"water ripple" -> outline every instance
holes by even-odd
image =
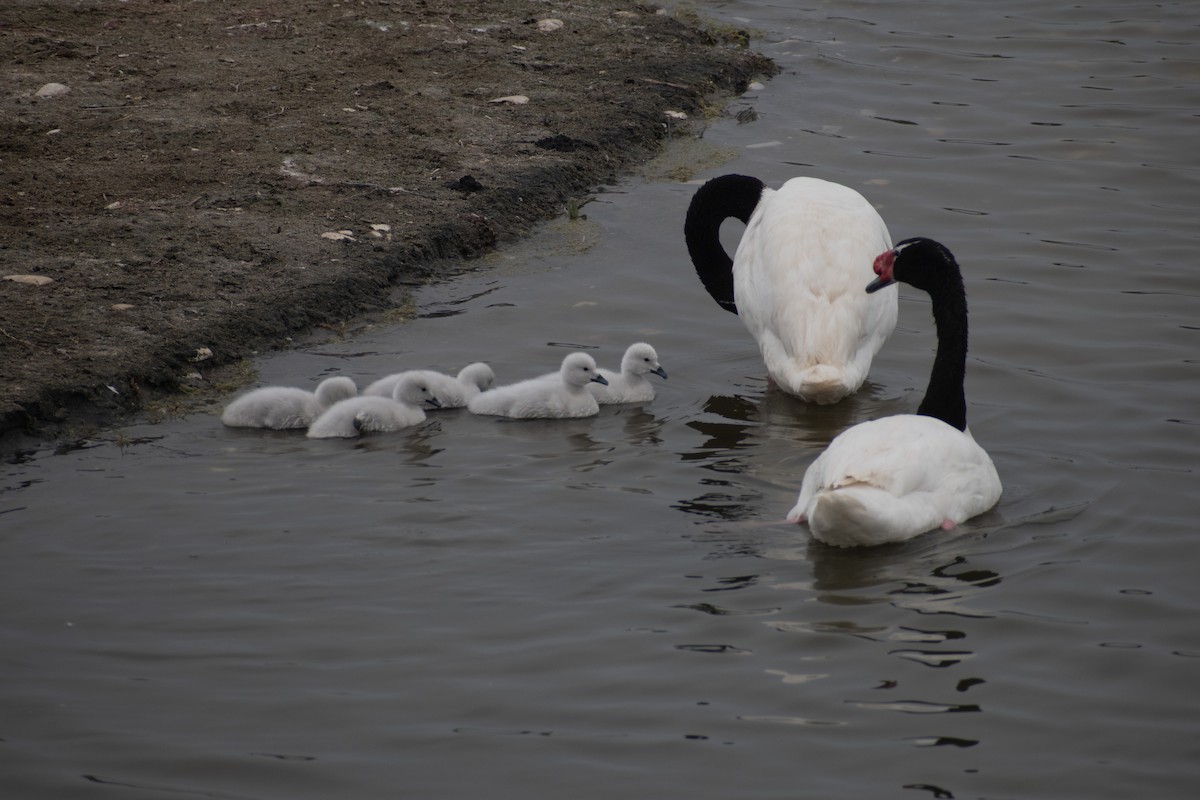
[[[961,713],[974,713],[982,711],[981,707],[975,704],[948,704],[914,700],[882,702],[868,701],[855,701],[847,700],[846,702],[860,708],[875,710],[892,711],[909,714],[938,714]]]

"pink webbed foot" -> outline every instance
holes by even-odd
[[[940,526],[943,531],[948,531],[956,529],[957,524],[955,521],[948,518],[944,518]]]

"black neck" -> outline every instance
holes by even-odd
[[[961,273],[956,268],[944,271],[943,278],[929,290],[936,329],[938,345],[929,383],[917,413],[937,418],[960,430],[966,430],[966,405],[964,387],[968,339],[967,304]]]
[[[735,217],[746,225],[760,200],[764,185],[758,178],[738,175],[725,175],[709,181],[698,190],[691,201],[686,217],[684,231],[689,254],[698,275],[706,289],[721,307],[736,314],[737,310],[734,300],[733,261],[723,248],[720,239],[720,228],[725,219]]]

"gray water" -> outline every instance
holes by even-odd
[[[760,34],[754,45],[778,61],[784,73],[731,105],[759,111],[757,123],[717,122],[674,156],[714,165],[695,178],[743,171],[775,184],[801,173],[848,183],[877,204],[896,239],[925,234],[947,243],[963,263],[972,312],[967,394],[972,432],[993,457],[1006,488],[998,508],[955,532],[861,553],[808,545],[803,528],[783,524],[806,466],[835,433],[862,419],[914,410],[929,372],[933,343],[926,299],[903,290],[899,324],[859,395],[834,407],[809,407],[767,388],[756,348],[738,320],[709,300],[691,270],[681,236],[682,216],[697,183],[629,180],[586,206],[587,222],[560,223],[456,280],[420,291],[416,321],[371,327],[348,341],[304,345],[257,361],[261,382],[311,386],[334,372],[365,382],[392,370],[490,361],[503,382],[552,370],[570,345],[585,347],[611,367],[634,339],[654,343],[670,376],[653,402],[578,421],[513,423],[448,411],[409,433],[345,442],[224,429],[211,414],[105,432],[71,452],[43,452],[5,468],[0,513],[0,788],[3,798],[880,798],[1192,798],[1200,787],[1200,632],[1197,625],[1200,279],[1196,278],[1200,40],[1194,3],[1120,2],[1049,8],[1042,1],[773,3],[748,0],[701,7]]]

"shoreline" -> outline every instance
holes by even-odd
[[[0,275],[32,278],[0,281],[0,446],[7,459],[52,441],[77,439],[181,392],[225,393],[245,380],[244,358],[323,328],[340,332],[359,315],[391,308],[397,288],[428,282],[555,217],[571,214],[598,185],[613,182],[657,154],[668,135],[693,133],[754,78],[776,72],[771,61],[744,48],[745,32],[716,33],[652,8],[611,0],[540,5],[535,19],[521,0],[431,0],[415,10],[274,1],[252,12],[197,4],[79,5],[60,0],[17,12],[0,39],[14,56],[4,88],[9,122],[0,123],[0,162],[9,176]],[[60,97],[36,96],[50,82],[69,87]]]

